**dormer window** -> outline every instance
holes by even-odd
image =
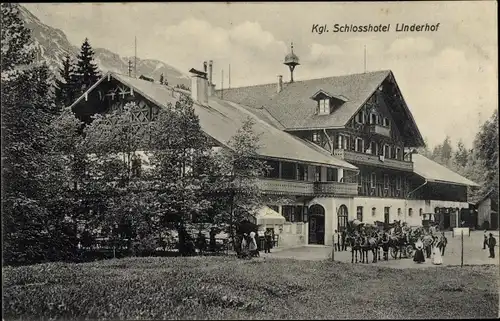
[[[319,115],[323,115],[330,114],[330,99],[326,98],[328,99],[320,99],[319,102],[319,109],[318,113]]]
[[[388,118],[384,118],[384,123],[382,124],[386,127],[389,127],[390,126],[390,122]]]
[[[317,102],[317,106],[316,114],[321,115],[329,115],[332,111],[333,107],[337,108],[347,101],[349,100],[344,96],[335,94],[329,93],[321,89],[315,93],[311,98]]]
[[[370,115],[370,124],[377,124],[377,115],[373,113],[371,114]]]

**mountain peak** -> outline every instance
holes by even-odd
[[[62,30],[54,28],[43,23],[37,17],[20,4],[20,13],[26,27],[32,31],[32,39],[38,50],[38,60],[45,60],[51,69],[55,71],[60,67],[65,56],[69,54],[74,60],[79,52],[79,47],[71,44]],[[154,79],[159,79],[161,74],[163,74],[168,83],[173,86],[182,84],[188,86],[190,85],[189,77],[178,70],[164,62],[150,59],[141,59],[137,56],[137,75],[142,74]],[[128,60],[134,61],[134,57],[122,57],[117,53],[111,51],[105,48],[93,48],[95,53],[94,57],[97,64],[102,72],[112,71],[124,74],[128,74]]]

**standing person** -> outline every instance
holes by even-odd
[[[268,229],[264,234],[264,238],[265,240],[264,245],[264,249],[265,253],[271,253],[270,250],[272,247],[272,234],[270,229]]]
[[[440,250],[441,250],[441,256],[444,256],[445,250],[447,243],[447,238],[445,236],[444,230],[442,233],[441,231],[441,238],[438,245]]]
[[[416,248],[414,256],[413,261],[417,263],[421,263],[425,262],[425,259],[423,251],[424,247],[424,245],[420,238],[419,238],[415,244],[415,246]]]
[[[432,246],[433,240],[431,235],[427,234],[425,236],[424,234],[423,240],[425,251],[426,257],[428,260],[431,256],[432,252]]]
[[[483,250],[487,248],[486,247],[488,246],[488,240],[487,231],[485,228],[483,236]]]
[[[389,242],[389,237],[387,233],[383,233],[382,236],[381,243],[382,241],[383,256],[384,260],[388,260]]]
[[[347,249],[347,241],[346,243],[347,234],[344,228],[343,230],[342,228],[341,233],[341,251],[346,251]]]
[[[436,265],[440,265],[444,263],[443,262],[440,249],[436,246],[433,246],[432,252],[433,250],[432,260],[432,264]]]
[[[242,258],[244,258],[248,257],[248,250],[247,235],[248,234],[244,233],[241,239],[241,254]]]
[[[339,240],[340,242],[340,236],[337,230],[335,228],[333,236],[333,245],[335,249],[335,251],[340,251],[340,245]]]
[[[250,234],[249,250],[251,257],[256,256],[254,257],[259,257],[260,255],[257,245],[256,238],[255,240],[256,233],[252,231]]]
[[[490,254],[489,258],[495,258],[495,252],[496,240],[493,235],[492,233],[489,233],[488,245]]]

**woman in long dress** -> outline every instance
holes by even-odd
[[[436,246],[435,247],[434,245],[433,250],[432,264],[436,265],[440,265],[444,263],[443,262],[441,254],[441,250]]]
[[[416,248],[414,256],[413,261],[417,263],[421,263],[425,262],[425,257],[423,251],[424,246],[422,241],[419,238],[418,240],[415,244],[415,248]]]
[[[250,234],[249,251],[251,256],[256,256],[256,257],[260,256],[257,245],[255,237],[256,235],[256,233],[252,231]]]

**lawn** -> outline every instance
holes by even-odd
[[[3,269],[4,288],[3,307],[5,320],[70,319],[306,319],[369,319],[432,318],[495,318],[498,314],[498,267],[486,266],[444,267],[398,270],[376,266],[323,261],[301,261],[285,259],[260,259],[245,261],[229,257],[207,257],[203,258],[128,258],[80,264],[55,263]]]

